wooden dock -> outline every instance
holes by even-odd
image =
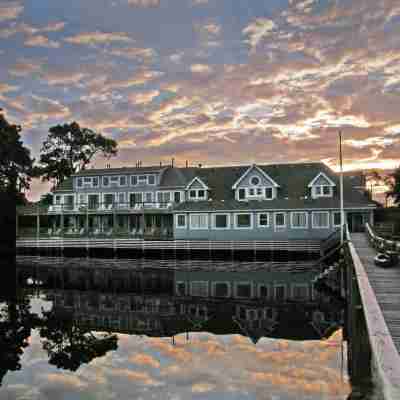
[[[367,223],[365,233],[347,233],[348,244],[346,256],[347,277],[346,281],[347,303],[347,331],[349,370],[352,380],[359,383],[370,376],[380,393],[382,400],[396,400],[400,398],[400,267],[382,268],[375,266],[374,259],[377,252],[374,247],[382,248],[383,244],[387,248],[400,250],[400,244],[387,241],[375,235]]]
[[[400,353],[400,268],[380,268],[375,265],[373,260],[377,252],[370,245],[365,234],[351,234],[352,242],[358,254],[367,274],[371,286],[374,292],[393,340],[398,352]]]

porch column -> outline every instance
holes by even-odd
[[[127,228],[129,235],[131,232],[131,217],[129,214],[127,217]]]
[[[89,220],[88,207],[86,207],[85,222],[85,231],[87,238],[89,235]]]
[[[64,234],[64,216],[63,211],[60,216],[60,220],[61,236],[65,235]]]
[[[37,211],[36,220],[36,237],[39,238],[40,236],[40,215],[39,211]]]
[[[18,237],[19,231],[19,215],[17,211],[16,213],[16,237]]]
[[[117,218],[115,210],[114,209],[113,216],[113,230],[114,234],[117,226]]]
[[[374,211],[372,211],[374,210],[370,211],[369,221],[371,228],[374,224]]]
[[[141,215],[140,213],[139,222],[139,226],[142,230],[143,232],[143,236],[145,232],[145,216],[143,212]]]

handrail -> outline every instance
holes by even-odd
[[[373,357],[375,360],[375,369],[382,385],[382,389],[385,400],[396,400],[400,399],[400,356],[396,348],[375,295],[374,291],[371,286],[366,271],[352,242],[347,228],[348,247],[353,263],[356,278],[362,302],[365,319],[369,336],[369,340]]]

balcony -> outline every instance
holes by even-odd
[[[125,212],[127,213],[142,212],[145,210],[169,210],[173,208],[174,203],[170,202],[162,203],[164,202],[140,202],[118,203],[106,203],[90,202],[88,203],[80,203],[60,204],[50,205],[48,209],[48,214],[59,214],[64,213],[68,214],[73,213],[91,213],[95,212],[104,213],[121,213]]]

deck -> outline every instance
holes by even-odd
[[[400,267],[388,268],[379,268],[373,263],[376,252],[373,246],[379,247],[383,244],[387,247],[400,249],[400,244],[386,241],[374,234],[367,223],[366,233],[356,233],[348,234],[349,243],[348,247],[353,266],[348,285],[350,292],[349,302],[355,305],[353,313],[362,312],[368,338],[367,343],[362,339],[362,330],[351,328],[350,335],[353,330],[353,340],[359,356],[355,366],[356,369],[363,369],[363,353],[370,352],[372,360],[372,369],[374,373],[374,379],[382,391],[383,399],[388,400],[400,399],[400,271]],[[357,289],[352,289],[355,283]],[[355,299],[360,298],[360,303]]]

